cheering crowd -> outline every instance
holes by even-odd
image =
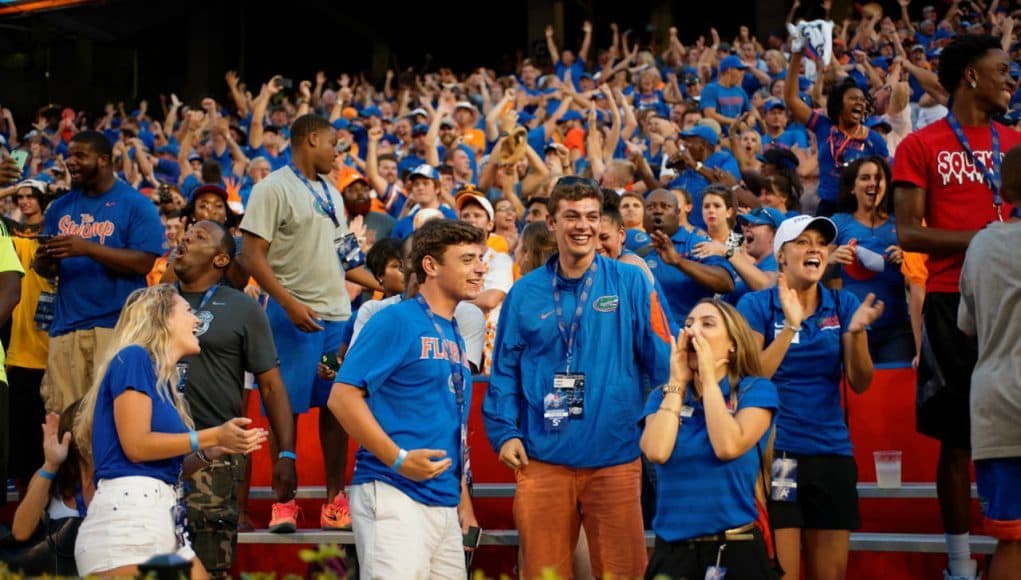
[[[172,94],[152,104],[110,104],[99,114],[47,104],[24,134],[11,111],[0,108],[0,191],[5,219],[0,246],[0,317],[10,328],[0,386],[0,466],[21,493],[4,559],[40,571],[124,576],[154,555],[174,553],[199,577],[228,575],[240,528],[294,533],[304,520],[296,502],[296,417],[317,406],[328,501],[318,515],[322,529],[353,529],[362,578],[463,577],[480,529],[472,504],[468,421],[474,375],[488,375],[481,428],[517,482],[512,516],[520,536],[519,574],[531,580],[552,567],[562,577],[629,577],[844,578],[851,532],[859,526],[856,465],[841,400],[842,384],[862,394],[878,368],[917,368],[917,429],[940,442],[937,484],[948,558],[944,579],[978,578],[970,549],[970,467],[973,461],[986,533],[1000,540],[985,578],[1010,578],[1021,566],[1021,382],[1018,331],[1009,318],[1021,298],[1021,262],[1008,248],[1021,237],[1014,204],[1021,203],[1021,93],[1015,5],[955,0],[939,10],[901,0],[898,14],[870,4],[833,24],[831,37],[810,33],[831,16],[829,3],[790,10],[787,30],[759,40],[743,26],[730,43],[711,33],[684,45],[673,28],[657,42],[638,41],[611,23],[612,45],[594,48],[592,23],[583,22],[578,49],[546,28],[547,59],[522,59],[513,71],[388,71],[381,87],[358,75],[295,81],[280,74],[256,86],[227,71],[225,96],[189,106]],[[275,499],[270,522],[252,522],[245,511],[252,450],[269,446]],[[256,388],[270,429],[253,428],[244,413]],[[353,478],[345,482],[348,436],[358,443]],[[32,561],[29,548],[40,544],[58,553]],[[651,557],[645,548],[645,529],[657,535]]]

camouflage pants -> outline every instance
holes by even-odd
[[[232,562],[237,540],[239,508],[236,492],[237,484],[244,480],[247,458],[242,455],[229,455],[195,472],[185,480],[188,529],[192,547],[212,578],[226,578]]]

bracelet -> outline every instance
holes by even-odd
[[[40,468],[37,473],[40,477],[47,480],[52,481],[56,478],[56,473],[50,472],[42,468]]]
[[[684,386],[675,384],[667,384],[662,387],[664,394],[680,394],[684,391]]]
[[[799,333],[802,327],[799,325],[798,327],[788,324],[785,323],[784,328],[784,329],[788,329],[792,331],[792,332],[796,334]]]
[[[189,436],[192,453],[196,453],[200,450],[197,431],[189,431]]]
[[[292,451],[280,451],[278,454],[278,459],[290,459],[294,461],[298,460],[296,454]]]
[[[195,453],[196,456],[207,465],[212,465],[212,460],[205,454],[204,450],[200,450]]]
[[[399,469],[407,457],[408,453],[405,449],[400,449],[397,457],[391,467],[395,471],[399,471]]]

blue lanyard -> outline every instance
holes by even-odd
[[[559,260],[557,260],[552,281],[552,285],[554,304],[554,311],[557,318],[558,330],[566,348],[566,370],[569,374],[573,357],[573,352],[577,333],[586,303],[594,282],[594,276],[597,269],[595,258],[586,272],[580,284],[582,290],[577,302],[573,317],[569,325],[565,320],[561,300],[561,291],[558,283],[559,265]]]
[[[317,181],[322,185],[325,196],[319,194],[312,184],[298,169],[293,163],[289,163],[289,166],[292,171],[302,182],[307,188],[313,197],[317,208],[324,213],[328,215],[336,227],[340,226],[336,213],[336,209],[331,196],[329,194],[329,189],[320,176]]]
[[[463,413],[465,404],[463,366],[460,360],[450,358],[451,376],[459,411],[459,422],[463,420]],[[434,314],[425,299],[420,294],[416,296],[416,300],[426,313],[441,341],[440,351],[445,353],[446,345],[445,335]],[[452,318],[450,322],[454,333],[454,340],[457,345],[459,357],[463,357],[464,349],[456,319]]]
[[[218,289],[221,284],[217,283],[206,290],[197,308],[192,310],[196,313],[202,311]],[[183,296],[183,292],[181,289],[180,283],[179,282],[175,284],[176,291]]]
[[[1001,162],[1001,152],[999,136],[994,124],[990,119],[990,124],[992,151],[992,171],[975,155],[959,122],[951,111],[946,118],[949,125],[963,149],[973,163],[982,173],[993,194],[993,206],[999,221],[1003,222],[1002,207],[1002,201],[999,191],[1001,184],[1000,168]]]

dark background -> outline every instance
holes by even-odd
[[[386,68],[434,69],[446,65],[462,73],[482,64],[509,73],[520,56],[545,57],[544,26],[554,22],[560,47],[578,50],[583,19],[592,19],[595,33],[590,59],[610,43],[609,21],[616,21],[622,31],[631,28],[644,47],[657,38],[662,42],[671,23],[679,29],[682,42],[691,42],[715,25],[728,41],[744,23],[764,40],[769,33],[781,30],[787,3],[783,0],[728,0],[724,2],[665,2],[661,0],[592,1],[428,2],[312,2],[305,0],[259,3],[236,0],[110,0],[47,12],[0,16],[0,105],[13,109],[23,135],[27,122],[41,104],[52,103],[99,112],[107,101],[124,100],[130,110],[141,97],[157,108],[160,94],[174,92],[185,102],[193,105],[203,96],[225,97],[224,70],[235,68],[253,89],[277,72],[298,80],[313,79],[316,70],[325,70],[332,82],[341,71],[363,71],[380,87]]]

